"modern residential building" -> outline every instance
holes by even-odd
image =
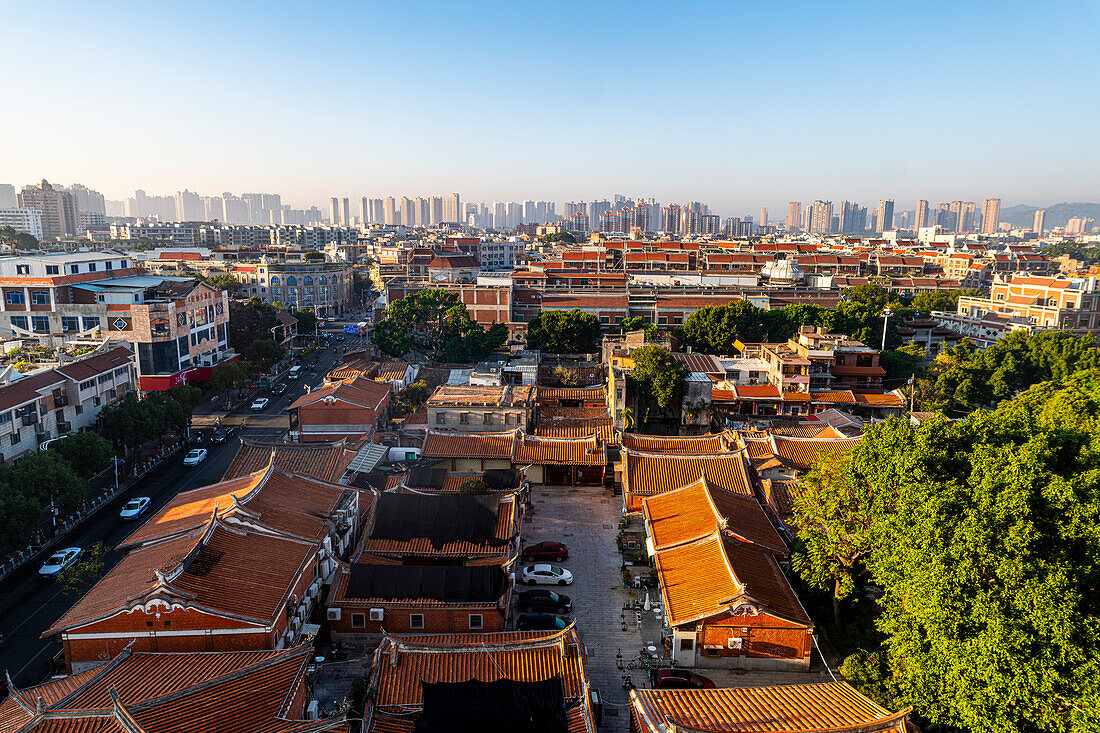
[[[1045,209],[1038,209],[1034,212],[1032,231],[1041,236],[1044,230]]]
[[[39,240],[43,239],[42,217],[39,209],[28,207],[14,207],[12,208],[0,208],[0,227],[11,227],[18,232],[29,234]]]
[[[789,232],[799,231],[802,217],[802,207],[801,202],[793,201],[788,203],[788,212],[786,220],[786,230]]]
[[[18,208],[18,201],[15,188],[12,184],[0,184],[0,209]]]
[[[894,229],[894,200],[879,200],[875,210],[875,231],[884,232]]]
[[[102,409],[136,389],[138,382],[134,351],[127,345],[112,346],[105,344],[96,352],[86,357],[25,375],[9,367],[0,372],[0,459],[9,462],[27,453],[37,451],[42,441],[93,428]]]
[[[1006,277],[997,276],[993,279],[988,297],[966,295],[960,296],[955,317],[945,318],[934,312],[933,316],[945,327],[960,331],[965,335],[974,336],[973,327],[981,327],[993,330],[991,342],[1003,334],[1022,328],[1033,330],[1069,330],[1079,337],[1088,334],[1100,337],[1100,294],[1095,277],[1079,278],[1043,277],[1015,275]],[[1000,327],[985,322],[989,316],[999,316],[998,322],[1008,318]]]
[[[981,234],[996,234],[999,230],[999,215],[1001,202],[1001,198],[991,198],[983,201],[982,208],[982,215]]]
[[[915,218],[913,226],[913,230],[919,230],[920,228],[929,226],[930,222],[929,217],[929,211],[928,200],[922,199],[917,202]]]
[[[832,214],[833,206],[831,201],[822,201],[818,200],[813,203],[810,233],[815,234],[827,234],[831,232]]]
[[[55,189],[49,182],[44,179],[37,186],[25,186],[18,196],[19,208],[32,208],[40,213],[43,237],[50,240],[77,233],[78,225],[76,199],[71,193]]]

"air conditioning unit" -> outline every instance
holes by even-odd
[[[341,621],[342,608],[328,608],[327,611],[327,620],[332,621]]]
[[[372,608],[369,612],[369,617],[371,621],[376,621],[381,622],[384,618],[384,608]]]
[[[742,638],[738,637],[732,637],[727,639],[727,648],[732,649],[742,649]]]
[[[319,702],[313,699],[308,705],[305,710],[305,720],[318,720],[319,716]]]

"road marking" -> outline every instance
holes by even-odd
[[[47,604],[51,602],[66,591],[63,588],[45,601],[22,622],[7,632],[9,636],[13,635],[17,631],[23,626]]]
[[[48,644],[38,652],[21,668],[12,676],[13,680],[18,678],[27,668],[33,664],[42,653],[50,650],[50,645]]]

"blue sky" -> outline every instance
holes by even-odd
[[[31,3],[0,0],[4,155],[0,157],[0,181],[21,185],[40,179],[85,183],[119,199],[140,186],[150,193],[276,191],[295,206],[326,201],[328,196],[461,194],[465,200],[589,199],[617,194],[656,196],[661,202],[703,200],[724,215],[754,214],[765,204],[778,219],[787,200],[896,198],[900,210],[915,202],[1002,196],[1005,204],[1100,200],[1100,101],[1095,52],[1086,35],[1100,20],[1096,2],[752,3],[714,2],[497,2]]]

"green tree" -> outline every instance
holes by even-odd
[[[36,497],[27,495],[11,485],[9,473],[5,470],[0,478],[0,547],[21,547],[26,541],[34,524],[42,513],[43,505]]]
[[[238,360],[222,362],[213,367],[211,377],[205,386],[210,393],[217,395],[226,394],[231,390],[241,388],[249,381],[250,377],[244,365]]]
[[[483,495],[489,493],[489,487],[481,478],[470,478],[465,480],[459,485],[458,492],[461,495]]]
[[[82,596],[96,583],[103,577],[106,571],[106,556],[107,550],[102,542],[97,542],[85,550],[81,558],[77,562],[65,569],[59,574],[58,579],[68,595],[76,597]]]
[[[682,347],[690,347],[696,352],[719,355],[726,355],[738,353],[734,342],[750,343],[763,341],[766,334],[764,323],[764,311],[743,300],[739,300],[720,306],[710,306],[698,309],[690,315],[682,327],[677,330],[677,337]]]
[[[306,253],[304,259],[307,261],[325,261],[325,253],[318,251],[311,251]]]
[[[565,243],[576,243],[576,238],[571,233],[564,231],[543,235],[538,241],[549,244],[560,242]]]
[[[249,370],[255,374],[266,373],[285,356],[286,350],[283,346],[270,338],[254,340],[243,350],[242,357]]]
[[[437,360],[455,363],[467,363],[481,359],[504,344],[509,334],[505,324],[491,324],[486,330],[471,320],[465,307],[454,293],[435,289],[424,289],[416,292],[394,302],[387,308],[385,316],[372,329],[372,341],[384,353],[391,356],[401,356],[415,350],[422,350],[432,354]]]
[[[238,353],[243,353],[250,344],[258,340],[272,338],[272,329],[278,325],[278,321],[274,307],[261,301],[257,296],[245,301],[230,300],[230,315],[229,328],[230,344]]]
[[[922,371],[922,367],[925,355],[923,347],[917,344],[910,343],[902,346],[897,349],[882,352],[880,359],[881,365],[886,372],[885,382],[892,387],[898,386],[911,376]]]
[[[618,327],[620,333],[627,333],[640,330],[645,332],[646,340],[655,340],[658,333],[658,328],[655,324],[649,323],[641,316],[636,316],[623,319],[619,322]]]
[[[687,392],[687,382],[688,370],[663,347],[655,345],[647,345],[634,351],[631,356],[634,366],[627,376],[628,394],[634,397],[642,416],[642,424],[648,424],[651,412],[655,409],[672,417],[677,424],[681,420],[679,415],[684,397]]]
[[[965,422],[930,421],[915,429],[898,417],[870,428],[852,454],[850,474],[865,481],[854,504],[874,517],[866,566],[875,582],[884,589],[877,626],[884,633],[890,679],[877,680],[872,670],[863,670],[874,685],[898,690],[898,698],[937,726],[967,730],[1078,732],[1100,727],[1100,555],[1100,374],[1092,368],[1064,380],[1043,383],[991,410],[973,412]],[[850,481],[822,483],[822,492],[837,484],[837,505],[850,493]],[[808,511],[804,502],[796,502],[796,513]],[[813,524],[800,519],[800,530]]]
[[[414,408],[419,406],[425,403],[430,395],[430,389],[425,381],[419,380],[407,386],[402,392],[401,395],[402,400]]]
[[[29,454],[16,461],[10,472],[10,481],[13,489],[24,496],[32,498],[40,505],[44,507],[52,500],[60,507],[72,507],[81,501],[86,483],[63,457],[52,451],[43,451]]]
[[[51,444],[50,450],[54,451],[71,466],[80,477],[86,481],[99,472],[107,467],[115,452],[114,447],[110,441],[97,433],[90,431],[86,431],[73,434]]]
[[[301,334],[311,334],[316,332],[318,322],[318,318],[313,310],[304,310],[292,309],[289,314],[297,320],[297,332]]]
[[[555,354],[570,354],[591,353],[598,350],[602,333],[599,318],[593,314],[576,309],[569,311],[545,311],[531,319],[528,325],[527,336],[527,344],[529,348]]]
[[[16,231],[13,227],[9,226],[0,227],[0,242],[10,244],[18,249],[27,250],[38,249],[39,241],[33,235]]]

